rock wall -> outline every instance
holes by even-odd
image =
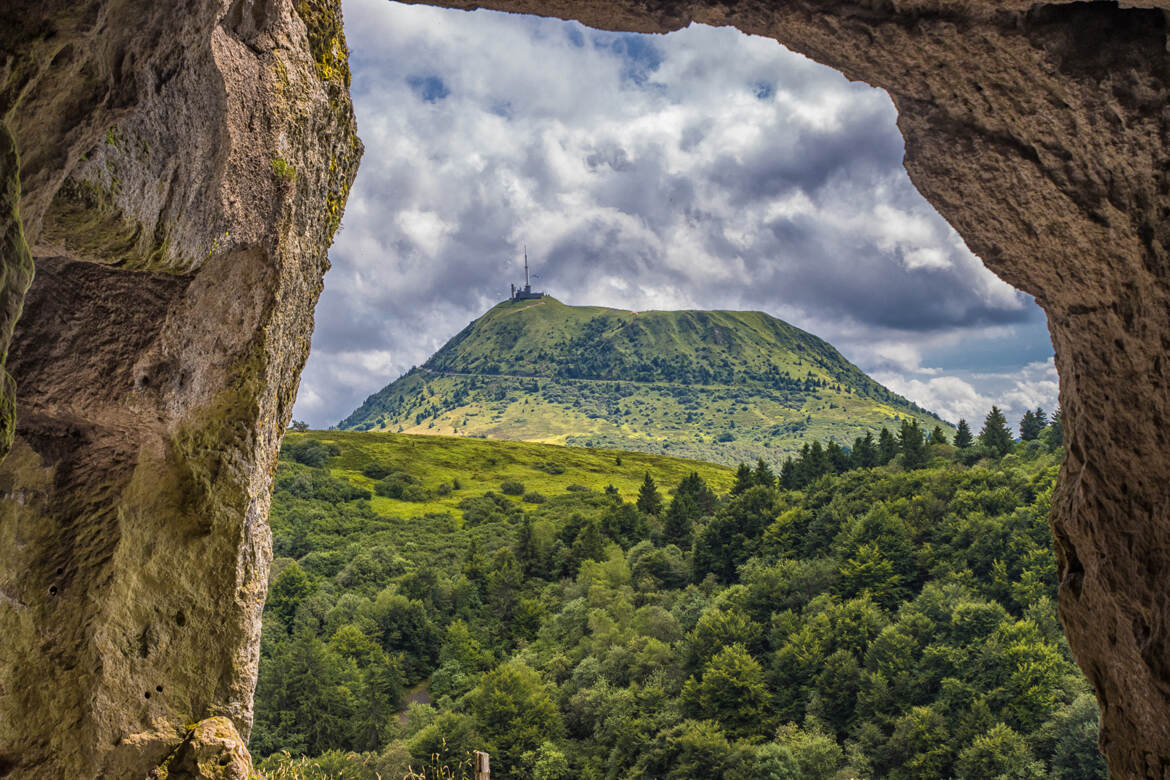
[[[190,0],[182,5],[134,0],[15,0],[0,11],[0,253],[0,345],[17,386],[0,376],[0,444],[17,432],[0,479],[0,768],[14,776],[135,776],[164,765],[170,776],[244,773],[238,737],[247,734],[268,549],[265,519],[272,462],[306,352],[327,247],[358,159],[336,0]],[[1170,2],[1155,0],[1118,5],[944,0],[590,0],[492,0],[490,8],[571,18],[609,29],[662,33],[696,20],[766,36],[890,92],[898,108],[911,178],[994,271],[1036,297],[1048,313],[1061,379],[1069,450],[1052,519],[1060,561],[1062,615],[1077,658],[1096,688],[1103,712],[1102,742],[1114,777],[1165,777],[1170,763],[1170,465],[1163,421],[1170,406],[1170,293],[1167,248],[1170,243]],[[38,276],[13,336],[32,261]]]
[[[0,774],[16,777],[244,777],[270,546],[267,519],[272,469],[307,351],[328,248],[361,154],[348,93],[348,68],[338,0],[192,0],[188,2],[21,0],[0,10],[0,156],[4,183],[0,335],[16,387],[0,385],[0,440],[16,414],[15,440],[0,475]],[[32,255],[37,275],[9,343],[29,276]]]

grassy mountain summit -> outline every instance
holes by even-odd
[[[500,303],[460,332],[426,362],[373,395],[341,424],[340,428],[472,436],[639,450],[698,458],[729,464],[762,458],[775,464],[813,439],[848,445],[867,431],[899,427],[901,419],[917,419],[928,429],[945,422],[869,378],[825,341],[762,312],[702,311],[628,311],[599,307],[569,306],[547,296],[539,300]]]

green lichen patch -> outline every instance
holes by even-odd
[[[239,461],[248,453],[259,414],[259,399],[265,388],[265,351],[262,343],[257,343],[247,357],[237,362],[232,371],[235,378],[231,386],[220,392],[208,407],[192,415],[173,437],[170,450],[176,464],[181,512],[196,519],[208,531],[217,516],[243,512],[249,501],[248,486],[252,463]]]
[[[282,158],[276,157],[271,160],[272,168],[277,177],[287,181],[294,181],[296,178],[296,172],[294,167]]]
[[[69,179],[59,190],[46,217],[43,232],[46,242],[62,244],[68,252],[80,258],[130,270],[174,273],[179,269],[172,251],[170,225],[161,223],[148,233],[144,223],[126,216],[114,201],[114,192],[95,182]]]
[[[336,0],[297,0],[295,7],[298,14],[306,25],[309,39],[310,49],[315,62],[318,75],[323,81],[339,81],[347,90],[350,84],[350,72],[348,62],[348,51],[342,25],[341,4]]]
[[[24,236],[20,208],[21,193],[19,157],[14,139],[6,126],[0,124],[0,170],[5,172],[0,185],[0,258],[3,264],[0,268],[0,458],[7,454],[12,445],[16,424],[15,401],[15,383],[3,367],[6,362],[14,326],[22,310],[24,298],[33,277],[33,262]]]

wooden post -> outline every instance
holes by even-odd
[[[490,771],[489,754],[485,752],[475,751],[474,756],[474,780],[490,780]]]

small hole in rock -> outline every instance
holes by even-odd
[[[63,574],[64,573],[64,569],[59,567],[58,569],[57,567],[56,573],[58,576]]]
[[[178,611],[176,614],[174,619],[176,624],[180,627],[185,626],[186,622],[186,617],[183,611]]]
[[[148,691],[144,693],[144,697],[147,699],[150,699],[151,697],[151,693]]]
[[[160,693],[163,691],[163,687],[160,685],[155,687],[156,692]]]
[[[54,597],[57,593],[59,589],[55,586],[51,586],[49,589],[49,594]]]

